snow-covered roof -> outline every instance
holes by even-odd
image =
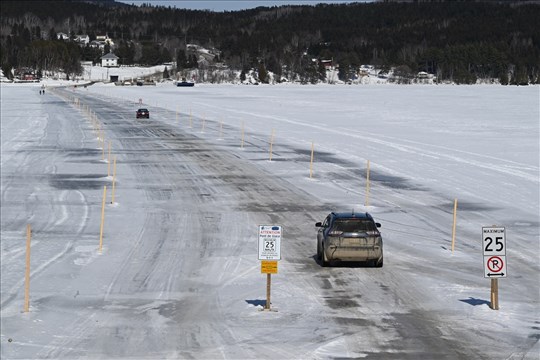
[[[111,52],[101,57],[100,59],[104,60],[111,59],[116,59],[116,60],[120,58]]]

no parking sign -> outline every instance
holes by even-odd
[[[483,248],[484,278],[503,278],[507,277],[507,273],[506,269],[507,265],[506,260],[506,244],[505,227],[482,227],[483,241]]]

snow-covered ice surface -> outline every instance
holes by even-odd
[[[150,87],[117,87],[98,84],[84,88],[49,88],[41,96],[36,85],[1,84],[1,359],[54,358],[121,358],[134,359],[213,358],[538,359],[540,355],[539,181],[540,87],[466,86],[299,86],[197,85],[193,88],[178,88],[166,83]],[[356,211],[369,211],[382,225],[386,265],[380,269],[345,263],[323,269],[315,260],[316,223],[333,210]],[[492,224],[506,227],[508,277],[499,281],[500,311],[490,310],[490,281],[483,276],[481,228]],[[272,312],[263,311],[267,283],[257,258],[257,227],[261,224],[283,225],[282,257],[277,275],[272,276]],[[24,313],[25,226],[32,224],[30,312]],[[108,189],[102,254],[98,252],[102,193],[104,184]],[[107,144],[117,159],[115,202],[109,203],[112,180]],[[451,253],[453,199],[458,199],[456,247]],[[150,109],[150,119],[134,119],[139,100]],[[104,152],[93,129],[99,123],[107,143]],[[370,160],[370,197],[366,207],[366,162]],[[312,145],[315,160],[309,169]]]

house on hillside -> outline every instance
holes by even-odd
[[[118,59],[120,58],[113,53],[111,52],[105,55],[100,58],[102,62],[102,67],[118,67]]]
[[[107,44],[111,47],[114,47],[115,45],[114,41],[106,35],[97,35],[95,40],[101,43]]]
[[[90,41],[89,35],[85,35],[81,34],[75,36],[75,42],[82,46],[86,46]]]
[[[95,48],[99,48],[103,53],[103,51],[105,47],[105,43],[101,41],[94,40],[89,43],[89,44],[90,47]]]
[[[56,35],[58,40],[69,40],[69,35],[65,33],[61,32],[58,32]]]

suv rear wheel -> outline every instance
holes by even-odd
[[[322,256],[321,263],[322,267],[326,267],[329,266],[329,260],[327,258],[326,254],[324,250],[324,243],[322,246]]]

